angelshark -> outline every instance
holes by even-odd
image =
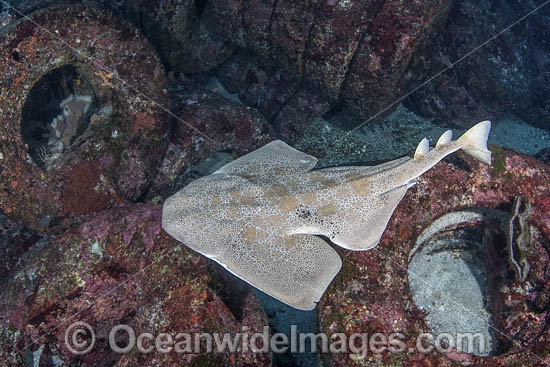
[[[338,246],[354,251],[369,250],[378,244],[392,214],[410,186],[415,184],[417,178],[449,154],[460,149],[486,164],[491,163],[491,153],[487,148],[487,139],[491,125],[490,121],[483,121],[474,126],[456,141],[452,141],[452,133],[449,129],[439,139],[434,149],[430,151],[428,139],[423,139],[418,146],[413,158],[405,157],[375,166],[350,166],[313,170],[317,162],[315,157],[301,152],[278,140],[264,146],[227,164],[212,174],[196,180],[166,200],[163,207],[162,226],[166,232],[192,249],[215,261],[240,278],[284,303],[302,310],[312,310],[342,266],[341,258],[325,239]]]

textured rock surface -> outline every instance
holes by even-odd
[[[141,365],[158,366],[170,364],[195,365],[200,362],[207,365],[270,366],[270,354],[233,354],[225,353],[203,354],[142,354],[135,349],[129,354],[121,355],[111,351],[107,343],[109,330],[115,325],[126,324],[134,328],[137,334],[147,332],[157,335],[162,332],[174,334],[181,332],[240,332],[242,325],[247,325],[252,332],[259,331],[267,322],[252,292],[242,297],[238,320],[209,286],[210,278],[205,258],[192,252],[163,232],[160,226],[161,206],[146,204],[135,204],[108,210],[89,217],[81,225],[76,225],[48,242],[33,246],[0,290],[0,311],[2,326],[0,349],[0,357],[4,366],[20,366],[29,359],[26,347],[33,351],[45,344],[40,361],[62,360],[65,364],[81,362],[83,366],[130,366]],[[88,353],[82,356],[71,355],[64,343],[64,334],[68,325],[78,320],[85,321],[93,327],[96,333],[96,346]]]
[[[408,98],[408,106],[420,114],[445,123],[464,126],[470,122],[498,114],[516,114],[533,125],[544,127],[549,119],[548,62],[548,25],[549,9],[545,7],[475,52],[469,53],[534,8],[538,3],[454,1],[450,17],[451,1],[434,1],[315,1],[298,3],[290,1],[271,1],[214,0],[209,2],[205,12],[211,11],[218,33],[223,34],[227,40],[241,47],[253,66],[259,56],[263,65],[276,65],[274,74],[285,74],[284,79],[302,81],[301,87],[324,95],[333,107],[344,103],[363,118],[384,116],[393,110],[395,101],[451,65],[455,61],[462,60],[451,70],[447,70]],[[250,71],[254,66],[243,67],[242,51],[230,58],[222,69],[242,72],[236,80],[250,79]],[[256,89],[239,91],[241,98],[251,105],[256,105]],[[282,91],[267,93],[268,101],[270,95],[284,95]],[[268,83],[272,90],[277,84]]]
[[[150,45],[134,28],[105,11],[79,7],[64,7],[40,11],[27,20],[14,24],[0,35],[2,93],[0,95],[0,150],[2,154],[0,184],[0,209],[10,217],[32,227],[48,219],[99,211],[125,200],[135,200],[143,194],[153,176],[165,143],[167,119],[163,109],[169,106],[164,70]],[[60,111],[61,100],[74,95],[82,95],[90,101],[90,106],[78,121],[76,111]],[[70,132],[53,132],[53,118],[64,113],[66,121],[74,118]]]
[[[546,127],[549,114],[548,67],[550,46],[547,42],[549,10],[546,6],[470,55],[471,51],[527,13],[540,3],[469,1],[452,2],[448,0],[402,1],[318,0],[305,2],[250,0],[213,0],[209,1],[177,0],[133,0],[99,1],[137,26],[154,45],[166,66],[176,72],[195,73],[211,70],[226,62],[222,70],[240,71],[237,81],[250,78],[249,69],[254,68],[258,58],[268,74],[280,76],[266,85],[272,90],[255,88],[239,91],[241,98],[249,106],[258,106],[270,122],[282,107],[263,109],[276,94],[278,103],[284,103],[298,89],[307,89],[304,93],[321,95],[334,107],[347,105],[362,118],[384,117],[394,109],[396,100],[459,60],[458,64],[415,92],[407,101],[408,107],[425,116],[447,123],[464,126],[471,121],[497,114],[516,114],[533,125]],[[70,4],[71,0],[23,1],[15,0],[11,2],[25,12],[53,4]],[[295,81],[290,89],[285,86],[289,80]],[[226,80],[228,89],[236,82]],[[250,66],[243,69],[243,57]]]
[[[233,51],[235,46],[229,42],[222,40],[212,28],[209,12],[205,12],[204,6],[205,2],[193,0],[135,0],[105,1],[100,1],[118,13],[138,27],[146,36],[155,47],[168,69],[186,73],[194,73],[207,71],[221,64]]]
[[[394,2],[358,1],[316,1],[304,2],[282,1],[273,2],[229,0],[214,0],[209,2],[206,12],[211,9],[220,33],[225,35],[226,39],[248,50],[260,58],[262,64],[272,65],[271,60],[286,72],[284,79],[301,81],[305,94],[318,94],[325,97],[327,103],[343,102],[364,117],[368,117],[387,107],[411,87],[404,78],[407,67],[416,48],[430,35],[439,31],[448,12],[450,1],[443,0]],[[236,54],[228,60],[225,70],[242,71],[237,80],[250,80],[250,67],[244,66],[242,54]],[[270,95],[283,95],[284,84],[277,88],[277,83],[268,83],[269,87],[282,90],[274,92],[266,92],[268,99]],[[244,89],[239,91],[244,101],[254,90]],[[251,66],[256,62],[253,56]],[[327,111],[321,109],[318,115]],[[390,107],[385,113],[392,112]],[[273,74],[282,74],[280,70]],[[236,81],[229,81],[230,86]],[[254,96],[249,97],[255,102]]]
[[[245,154],[263,145],[271,140],[269,126],[262,114],[239,103],[228,100],[216,92],[212,91],[198,92],[187,89],[175,93],[174,110],[178,118],[174,120],[167,151],[161,164],[153,186],[150,191],[154,195],[160,195],[165,198],[182,187],[182,180],[175,180],[181,175],[188,172],[192,165],[204,159],[217,152],[226,150],[237,155]]]
[[[0,214],[0,283],[4,281],[20,257],[33,245],[43,239],[43,236],[35,232],[22,227],[7,218],[4,214]]]
[[[541,161],[547,164],[550,164],[550,148],[545,148],[541,150],[536,154],[536,158]]]
[[[400,332],[406,335],[407,348],[414,347],[415,337],[421,333],[428,331],[423,314],[414,304],[410,294],[407,278],[408,257],[415,244],[416,238],[432,221],[446,213],[472,207],[497,208],[509,212],[515,195],[522,195],[532,204],[532,210],[529,219],[529,245],[522,251],[531,268],[528,277],[523,281],[517,278],[507,258],[505,239],[498,229],[487,227],[495,233],[492,245],[487,247],[483,260],[490,270],[490,296],[487,306],[493,316],[492,325],[500,332],[495,334],[499,346],[495,357],[481,358],[452,351],[446,354],[397,353],[393,355],[386,351],[377,357],[370,352],[363,361],[341,353],[323,356],[334,366],[382,365],[387,366],[459,366],[461,360],[468,365],[485,366],[515,366],[520,365],[541,366],[549,361],[548,308],[550,304],[550,218],[548,210],[550,202],[550,189],[547,183],[550,176],[550,167],[531,157],[492,145],[493,165],[489,167],[474,161],[460,152],[457,166],[442,161],[421,177],[419,183],[411,189],[396,209],[378,247],[366,252],[341,252],[344,262],[342,270],[322,299],[318,309],[320,330],[331,333],[340,332],[349,334],[356,332],[372,334],[378,332],[388,334]]]
[[[274,127],[274,133],[286,142],[293,143],[304,131],[311,121],[327,112],[336,98],[331,97],[321,89],[314,88],[311,83],[305,83],[298,78],[278,67],[275,61],[265,61],[247,52],[239,52],[217,69],[217,75],[219,79],[230,92],[237,93],[241,101],[247,105],[258,109]]]
[[[550,9],[546,6],[535,12],[525,20],[474,52],[461,62],[413,94],[407,101],[407,106],[419,113],[442,123],[466,126],[472,121],[500,114],[514,114],[533,125],[544,128],[550,128],[550,76],[547,72],[550,65],[550,44],[548,40]],[[537,2],[525,2],[454,1],[445,29],[431,41],[425,43],[426,47],[418,50],[408,76],[418,84],[466,55],[521,17],[543,3]]]
[[[286,72],[278,66],[277,62],[273,60],[267,61],[256,56],[250,52],[243,51],[236,53],[216,70],[216,74],[218,78],[230,93],[237,93],[241,101],[247,105],[255,107],[270,121],[274,120],[283,107],[301,88],[299,79]]]
[[[205,2],[190,0],[119,0],[115,1],[97,0],[12,0],[7,2],[17,10],[10,9],[7,13],[11,20],[20,18],[24,14],[29,14],[36,10],[52,6],[85,4],[89,6],[96,6],[101,5],[115,12],[138,28],[153,45],[167,68],[178,72],[193,73],[208,71],[220,64],[231,54],[235,46],[219,37],[211,23],[210,13],[205,11]],[[0,29],[4,23],[0,20]]]

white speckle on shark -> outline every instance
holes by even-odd
[[[413,158],[405,157],[375,166],[356,166],[328,168],[313,171],[318,159],[293,148],[281,141],[274,141],[224,166],[212,174],[196,180],[166,200],[163,207],[162,226],[166,232],[192,249],[219,263],[235,275],[275,298],[293,307],[304,310],[312,310],[342,266],[341,259],[333,248],[317,235],[325,236],[334,244],[347,249],[358,251],[371,249],[378,244],[392,214],[410,186],[414,185],[418,177],[450,153],[460,149],[489,165],[491,161],[491,154],[487,147],[487,140],[491,124],[488,120],[474,126],[456,141],[452,141],[451,131],[445,132],[430,152],[427,138],[421,141]]]

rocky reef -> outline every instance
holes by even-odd
[[[534,2],[529,5],[519,2],[494,2],[457,1],[453,3],[446,25],[435,38],[417,49],[406,78],[420,83],[432,75],[435,70],[447,70],[442,77],[433,80],[406,99],[406,105],[413,110],[438,122],[452,123],[458,126],[466,126],[473,120],[481,119],[488,115],[501,116],[512,113],[538,127],[549,128],[549,75],[546,71],[550,64],[550,45],[547,38],[550,13],[548,7],[543,7],[518,23],[520,16],[529,14],[540,3]],[[467,62],[460,62],[449,68],[464,55],[468,55]],[[489,37],[495,38],[485,44]]]
[[[179,364],[207,363],[221,365],[270,365],[270,354],[237,353],[216,353],[212,355],[196,353],[171,353],[160,359],[156,354],[129,353],[122,357],[108,347],[109,330],[120,324],[131,326],[136,332],[145,331],[155,334],[181,332],[237,333],[241,331],[241,324],[250,327],[251,332],[261,331],[266,322],[265,317],[252,293],[248,293],[241,302],[239,320],[211,289],[207,263],[203,257],[187,249],[161,230],[161,206],[148,204],[133,204],[112,209],[83,218],[81,223],[70,228],[61,234],[37,242],[20,258],[25,260],[13,268],[8,279],[3,284],[0,299],[0,314],[2,318],[1,357],[5,366],[21,366],[28,362],[28,351],[36,351],[41,344],[48,346],[41,352],[40,365],[62,361],[67,365],[78,360],[88,366],[111,366],[116,362],[118,366]],[[77,320],[93,325],[97,342],[93,351],[84,355],[72,354],[65,343],[65,329]],[[19,353],[28,346],[27,353]]]
[[[297,362],[289,352],[283,358],[271,353],[235,352],[117,353],[108,346],[110,328],[123,324],[154,334],[181,332],[218,333],[260,332],[278,316],[267,315],[251,288],[168,236],[160,227],[162,201],[193,179],[276,138],[298,143],[307,153],[331,155],[308,141],[307,128],[323,128],[328,147],[337,147],[341,132],[363,123],[377,124],[399,104],[435,123],[449,127],[464,127],[485,118],[495,119],[513,114],[541,128],[549,128],[549,7],[542,8],[497,37],[490,38],[536,8],[542,2],[443,0],[401,1],[319,0],[302,2],[282,0],[122,0],[118,1],[12,0],[0,7],[0,364],[8,366],[162,366],[287,366]],[[379,246],[368,252],[339,251],[344,266],[316,309],[319,333],[403,333],[406,352],[320,353],[323,366],[544,366],[550,364],[549,330],[550,294],[550,171],[547,147],[535,157],[492,145],[493,166],[484,166],[462,154],[436,165],[411,189],[395,211]],[[413,341],[423,332],[459,332],[464,324],[474,325],[479,315],[491,341],[489,353],[469,353],[450,347],[443,353],[421,353]],[[78,354],[67,347],[65,331],[77,319],[94,326],[96,345],[88,354]],[[342,150],[338,162],[356,163],[355,143]],[[461,305],[476,312],[462,317]],[[396,142],[409,132],[404,123]],[[118,345],[129,341],[118,335]],[[456,289],[449,302],[448,289]]]
[[[0,137],[0,143],[2,174],[0,178],[0,208],[10,217],[30,227],[37,228],[68,217],[99,211],[126,200],[134,200],[143,195],[154,175],[156,164],[165,150],[168,126],[166,110],[170,107],[164,70],[149,43],[131,26],[107,11],[91,8],[74,7],[51,9],[37,12],[28,20],[22,19],[9,26],[0,36],[2,54],[0,63],[2,92],[0,96]]]
[[[210,276],[206,260],[186,249],[160,230],[161,205],[134,203],[146,194],[155,180],[159,163],[170,149],[179,149],[177,158],[189,165],[214,148],[205,149],[189,131],[178,127],[169,146],[170,89],[164,68],[149,43],[139,31],[110,12],[96,7],[57,7],[38,11],[9,25],[2,33],[2,93],[0,95],[1,129],[1,186],[2,217],[1,322],[2,322],[1,346],[2,365],[21,366],[84,363],[84,365],[119,365],[182,363],[192,365],[270,365],[270,354],[208,354],[199,350],[196,353],[175,354],[164,359],[138,353],[122,356],[108,348],[106,332],[116,324],[128,324],[137,330],[238,333],[245,324],[251,333],[261,331],[267,320],[254,295],[248,287],[236,306],[227,298],[224,302],[214,291],[215,279]],[[212,129],[212,137],[227,142],[221,148],[233,147],[227,134],[235,135],[252,146],[260,144],[265,124],[259,116],[212,96],[189,97],[176,106],[181,124],[195,113],[196,119],[184,125],[203,128],[213,115],[223,130]],[[71,352],[64,342],[64,331],[74,319],[94,325],[98,343],[94,351],[83,356]],[[199,110],[182,109],[177,106],[192,106],[189,98],[202,98]],[[160,168],[159,177],[171,177]],[[171,162],[170,173],[178,168]],[[241,118],[250,119],[246,127]]]

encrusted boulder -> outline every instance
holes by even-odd
[[[276,61],[265,61],[248,52],[243,51],[234,55],[225,63],[217,69],[217,75],[220,81],[233,93],[237,93],[241,101],[247,105],[258,109],[274,127],[274,133],[286,142],[291,143],[301,136],[311,121],[328,112],[335,99],[321,89],[315,88],[313,84],[304,82],[279,67]]]
[[[256,110],[244,106],[238,102],[232,101],[213,91],[197,92],[191,91],[177,96],[174,108],[177,118],[173,120],[173,126],[168,147],[151,190],[154,195],[159,195],[165,198],[181,188],[183,183],[176,178],[190,170],[192,166],[217,152],[226,150],[231,154],[242,155],[260,147],[271,140],[269,126],[263,115]]]
[[[164,70],[152,47],[134,27],[105,10],[75,6],[40,10],[12,24],[0,34],[0,86],[0,209],[11,218],[31,227],[40,227],[65,217],[96,212],[128,200],[134,200],[143,195],[153,176],[166,143],[169,100]]]
[[[181,353],[142,353],[136,348],[123,354],[115,352],[109,343],[109,334],[113,327],[121,325],[132,327],[137,335],[147,332],[155,336],[167,332],[174,338],[180,333],[242,333],[245,325],[250,332],[260,332],[267,321],[253,293],[248,293],[243,296],[236,316],[213,290],[206,259],[188,249],[162,231],[160,223],[162,207],[149,204],[133,204],[107,210],[87,217],[82,223],[49,240],[35,244],[20,261],[0,290],[0,313],[2,326],[0,336],[0,358],[3,366],[18,366],[32,364],[62,363],[66,365],[79,362],[83,366],[127,366],[142,365],[157,366],[174,364],[188,366],[200,363],[226,365],[270,365],[270,353],[231,353],[227,350],[209,354],[205,348],[195,353],[194,345]],[[80,354],[85,348],[73,343],[70,325],[78,321],[86,322],[95,331],[95,345],[88,352]],[[117,347],[124,347],[130,343],[125,332],[118,332],[116,336]],[[91,334],[82,334],[81,343],[90,342]]]
[[[250,1],[245,4],[238,0],[214,0],[208,2],[204,13],[210,13],[220,34],[254,56],[248,58],[249,66],[243,66],[243,52],[236,53],[221,67],[225,70],[231,69],[239,82],[254,80],[253,71],[256,57],[260,59],[268,78],[274,75],[283,75],[282,81],[294,80],[300,83],[299,88],[287,88],[288,83],[267,82],[264,90],[266,103],[274,96],[284,96],[288,91],[305,89],[302,94],[316,94],[322,96],[329,105],[346,105],[365,118],[380,113],[381,117],[392,111],[393,103],[413,86],[405,77],[407,69],[415,51],[430,35],[437,34],[444,24],[451,2],[446,0],[412,1],[399,2],[393,1],[323,1],[319,0],[307,2],[279,1],[275,2]],[[239,89],[242,100],[262,101],[253,95],[257,89]],[[228,85],[236,85],[235,79],[225,78]],[[320,109],[318,117],[329,109]],[[285,100],[293,102],[292,93]]]
[[[4,281],[21,256],[34,244],[42,240],[48,240],[41,234],[23,227],[8,219],[4,214],[0,214],[0,283]]]
[[[235,47],[232,43],[220,37],[211,23],[210,13],[205,11],[205,2],[192,0],[137,0],[109,1],[101,0],[104,5],[112,9],[140,29],[154,46],[168,69],[184,73],[192,73],[203,72],[213,69],[224,61],[233,51]]]

